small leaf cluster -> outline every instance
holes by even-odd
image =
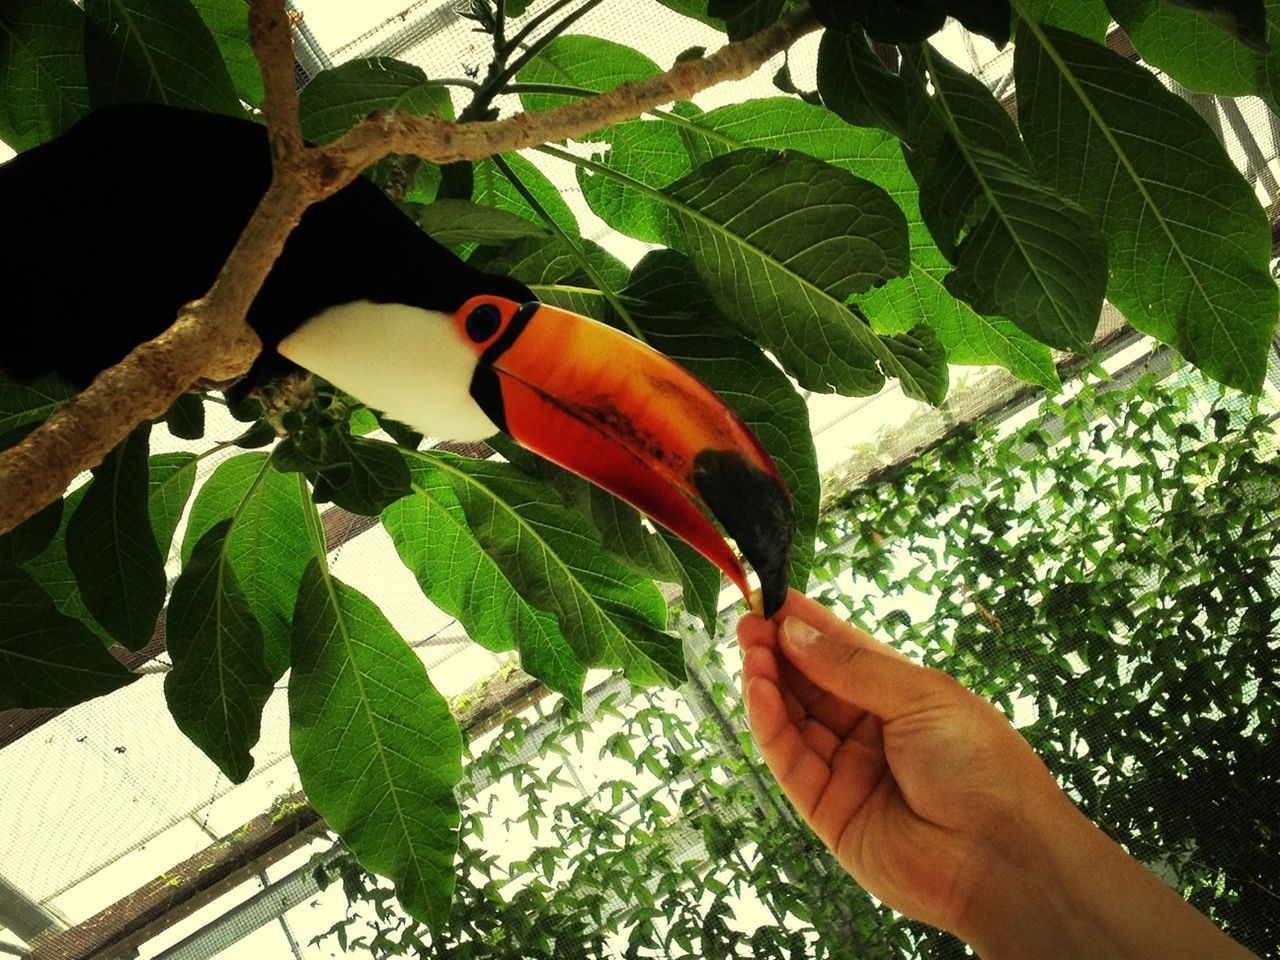
[[[817,464],[803,391],[873,394],[894,378],[908,396],[937,404],[947,395],[950,364],[995,364],[1050,390],[1060,386],[1050,348],[1087,349],[1105,296],[1132,322],[1223,383],[1259,390],[1278,310],[1268,217],[1204,119],[1149,73],[1102,42],[1114,18],[1145,60],[1193,90],[1261,97],[1274,108],[1279,9],[1256,0],[1228,5],[1127,2],[814,1],[822,26],[815,91],[800,91],[789,69],[777,76],[782,95],[708,110],[683,102],[563,144],[446,167],[395,156],[369,172],[412,219],[479,268],[518,275],[542,300],[615,325],[665,351],[720,393],[762,439],[792,491],[798,528],[791,582],[806,584],[819,525]],[[171,435],[191,442],[190,452],[151,454],[152,424],[143,424],[77,489],[0,541],[0,707],[67,707],[131,681],[108,646],[140,650],[153,639],[162,609],[172,668],[165,689],[176,724],[234,781],[249,775],[264,699],[290,668],[291,741],[308,797],[366,866],[392,878],[407,911],[441,929],[448,912],[460,810],[451,792],[462,771],[461,736],[442,699],[381,610],[329,571],[324,507],[377,517],[425,595],[489,650],[518,652],[523,668],[577,706],[589,667],[619,668],[636,684],[679,684],[687,674],[658,581],[679,585],[688,610],[714,627],[720,574],[683,544],[649,528],[632,508],[507,445],[504,461],[476,461],[420,447],[422,438],[321,385],[289,414],[255,400],[231,406],[238,436],[209,438],[213,398],[183,397],[163,420]],[[138,99],[254,118],[263,94],[239,0],[8,0],[0,9],[0,138],[20,151],[55,137],[95,108]],[[662,69],[640,51],[572,30],[604,0],[552,0],[529,12],[522,0],[473,0],[464,12],[489,44],[488,63],[449,79],[387,57],[351,61],[314,77],[301,93],[301,128],[312,142],[328,142],[372,111],[392,109],[469,121],[560,106]],[[929,43],[949,15],[974,34],[1014,46],[1015,103],[1003,103]],[[794,0],[660,0],[665,6],[744,38],[798,9]],[[570,163],[587,205],[613,229],[657,248],[631,268],[591,241],[544,167]],[[17,442],[69,395],[59,385],[0,383],[0,447]],[[1132,528],[1178,564],[1190,515],[1169,529],[1135,520]],[[983,603],[993,623],[1015,624],[1039,603],[1002,594]],[[1099,619],[1073,655],[1097,658],[1113,622]],[[1066,657],[1043,651],[1026,676],[1051,679]],[[1066,578],[1061,598],[1098,587]],[[1047,679],[1040,709],[1058,703],[1060,691]],[[951,645],[964,652],[979,641],[960,630]],[[171,584],[164,563],[173,546],[180,564]],[[1102,612],[1129,608],[1093,591]],[[993,569],[1003,531],[984,549]],[[975,675],[985,693],[1007,688]]]

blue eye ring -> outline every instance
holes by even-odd
[[[493,337],[501,327],[502,321],[502,316],[498,307],[491,303],[482,303],[471,310],[466,319],[466,330],[467,334],[473,342],[482,343]]]

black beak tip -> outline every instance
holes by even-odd
[[[791,550],[795,535],[795,522],[791,499],[785,487],[774,477],[759,469],[736,450],[703,450],[696,456],[694,464],[694,481],[700,495],[715,517],[734,540],[760,579],[765,617],[771,617],[781,607],[786,598],[790,577]]]

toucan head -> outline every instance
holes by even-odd
[[[327,309],[280,341],[278,352],[377,409],[428,435],[457,440],[480,440],[502,430],[521,445],[630,502],[707,557],[749,597],[743,564],[699,507],[716,518],[759,575],[766,616],[780,607],[787,590],[794,522],[791,500],[774,462],[740,418],[706,385],[668,358],[638,340],[597,321],[538,302],[522,285],[504,278],[488,277],[487,292],[471,295],[448,311],[401,304],[351,303]]]

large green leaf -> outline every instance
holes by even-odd
[[[164,561],[151,526],[148,507],[149,479],[148,462],[149,424],[137,428],[93,470],[93,480],[68,521],[66,536],[66,554],[85,606],[117,642],[135,651],[150,641],[166,592]]]
[[[562,231],[573,238],[579,236],[580,232],[576,217],[556,186],[531,162],[518,154],[510,153],[501,155],[508,166],[530,192],[541,207]],[[473,171],[473,198],[475,202],[511,212],[529,221],[542,222],[539,213],[513,185],[490,157],[475,163]]]
[[[599,161],[625,177],[651,186],[665,187],[689,172],[690,166],[678,127],[665,123],[638,120],[611,126],[600,134],[608,139],[609,148]],[[621,180],[593,173],[585,167],[578,167],[577,177],[585,199],[594,212],[616,230],[641,241],[668,245],[683,243],[675,215],[665,203]]]
[[[528,603],[473,532],[448,476],[429,461],[413,460],[410,467],[414,494],[389,506],[381,518],[405,566],[414,574],[426,597],[442,610],[459,620],[469,637],[492,651],[518,650],[523,669],[580,707],[586,667],[578,661],[552,615]]]
[[[1099,42],[1104,40],[1112,19],[1103,0],[1019,0],[1019,8],[1023,14],[1039,23],[1046,24],[1070,31]]]
[[[585,519],[564,508],[547,486],[505,463],[464,459],[442,454],[417,453],[412,455],[435,470],[450,484],[474,537],[529,606],[552,614],[580,665],[620,667],[634,683],[676,685],[684,680],[684,662],[679,640],[662,632],[666,621],[666,604],[653,584],[606,555]]]
[[[325,143],[334,140],[373,111],[394,109],[421,116],[433,115],[453,119],[453,106],[447,88],[430,80],[419,67],[386,56],[349,61],[319,74],[304,88],[300,96],[299,113],[304,136],[312,142]]]
[[[1277,314],[1277,289],[1268,271],[1271,246],[1269,223],[1253,193],[1207,125],[1188,104],[1169,93],[1149,72],[1100,46],[1066,32],[1025,23],[1020,29],[1015,63],[1020,116],[1027,143],[1043,175],[1055,188],[1093,212],[1102,221],[1110,241],[1111,276],[1107,295],[1133,325],[1168,343],[1215,379],[1251,390],[1260,389]]]
[[[91,100],[95,108],[128,101],[154,102],[237,115],[244,113],[217,43],[189,0],[86,0],[85,64]]]
[[[878,127],[902,139],[908,136],[908,111],[907,92],[900,75],[889,70],[872,49],[862,31],[843,33],[827,29],[820,40],[817,68],[818,89],[827,108],[853,125]]]
[[[52,599],[30,575],[6,559],[0,562],[0,711],[14,708],[67,707],[112,691],[136,678],[108,653],[98,637],[78,621],[59,612]]]
[[[74,395],[75,390],[58,380],[51,377],[28,384],[18,383],[0,379],[0,437],[11,435],[26,425],[42,422],[48,418],[58,406]]]
[[[744,149],[713,159],[673,185],[668,192],[675,198],[690,257],[724,315],[772,351],[787,370],[806,388],[860,394],[876,393],[885,381],[882,369],[899,377],[907,394],[939,403],[946,392],[946,368],[939,348],[937,368],[926,371],[905,368],[860,314],[845,305],[846,300],[908,270],[907,229],[901,209],[876,185],[803,154]]]
[[[444,699],[433,687],[422,664],[370,599],[332,577],[319,558],[305,568],[294,619],[292,670],[289,685],[291,751],[309,801],[365,867],[394,881],[398,901],[411,915],[439,929],[448,915],[454,884],[460,813],[453,789],[461,778],[462,737]]]
[[[602,548],[634,571],[657,580],[680,585],[686,607],[703,621],[710,633],[717,627],[718,601],[723,578],[718,568],[664,528],[648,526],[638,510],[603,489],[501,437],[490,440],[498,452],[524,472],[547,483],[565,505],[587,519],[593,527]],[[565,298],[565,287],[534,287],[541,300],[607,322],[617,322],[609,310],[609,304],[599,292],[577,288],[575,295]]]
[[[798,150],[864,177],[884,188],[902,208],[908,220],[912,262],[909,273],[861,296],[858,303],[878,333],[900,334],[924,322],[933,327],[953,363],[1000,364],[1026,380],[1052,387],[1058,382],[1049,349],[1001,317],[984,317],[946,291],[944,280],[951,269],[919,215],[918,189],[904,161],[897,140],[876,131],[850,126],[828,111],[791,98],[774,98],[727,106],[705,114],[688,111],[657,114],[668,125],[679,130],[694,164],[745,146]],[[670,213],[653,215],[650,210],[675,205],[670,196],[643,191],[641,185],[659,187],[678,165],[682,176],[693,166],[677,154],[656,158],[653,165],[624,158],[630,174],[618,167],[618,152],[607,153],[601,162],[549,150],[578,164],[585,194],[612,225],[636,236],[649,225],[670,223]],[[667,246],[682,247],[683,237],[662,237]],[[623,192],[637,202],[616,203],[611,199]],[[626,125],[605,132],[611,136]],[[655,134],[654,144],[665,141]]]
[[[71,0],[7,0],[0,8],[0,77],[4,77],[3,96],[0,100],[0,139],[16,150],[21,151],[56,137],[89,111],[90,101],[83,60],[84,15]]]
[[[661,72],[661,68],[646,56],[633,48],[598,37],[582,35],[561,35],[553,40],[520,70],[516,80],[522,83],[552,84],[582,88],[598,92],[607,91],[625,82],[647,79]],[[521,93],[520,98],[525,111],[540,112],[575,101],[578,97],[570,95],[538,93]]]
[[[1064,349],[1087,350],[1100,315],[1107,274],[1106,243],[1093,217],[1036,180],[1018,134],[1006,112],[977,79],[963,72],[926,46],[905,61],[910,64],[909,89],[914,104],[911,144],[912,165],[920,186],[920,208],[937,244],[957,268],[944,281],[950,291],[984,314],[1005,316],[1041,342]]]
[[[0,537],[0,560],[6,560],[21,565],[41,555],[50,545],[62,526],[65,501],[59,498]]]
[[[192,0],[195,9],[210,31],[220,51],[239,97],[251,106],[259,106],[263,98],[263,86],[260,69],[250,43],[248,28],[248,4],[243,0]]]
[[[199,539],[173,588],[166,621],[167,648],[173,665],[164,682],[165,697],[177,726],[235,783],[243,782],[253,767],[250,749],[259,738],[262,708],[271,693],[275,679],[264,658],[263,632],[232,568],[227,542],[233,520],[220,521]]]
[[[672,251],[657,251],[646,256],[635,268],[626,294],[638,302],[631,311],[651,345],[679,362],[714,390],[739,414],[775,460],[791,494],[796,520],[796,533],[790,582],[801,590],[808,582],[818,519],[820,488],[814,444],[806,404],[785,375],[754,344],[738,335],[724,322],[688,259]]]
[[[225,548],[229,569],[233,572],[264,635],[267,663],[275,677],[282,675],[288,664],[291,621],[301,576],[312,553],[306,537],[307,523],[315,513],[301,476],[274,472],[265,453],[245,453],[222,462],[201,487],[192,506],[182,548],[184,565],[190,562],[196,544],[224,518],[232,521]]]
[[[22,565],[24,570],[35,579],[51,598],[60,613],[79,622],[97,636],[101,644],[110,645],[112,639],[105,628],[95,620],[85,603],[68,560],[66,534],[68,523],[87,491],[87,484],[68,494],[64,499],[60,526],[44,550],[32,559],[24,559]]]
[[[198,458],[193,454],[185,452],[174,452],[152,456],[149,460],[149,511],[152,528],[158,548],[162,555],[168,555],[175,531],[193,489]]]
[[[951,268],[920,216],[918,188],[905,162],[897,139],[873,130],[852,127],[823,109],[786,97],[726,106],[681,124],[691,155],[697,163],[736,147],[747,146],[799,150],[875,182],[891,195],[907,218],[911,250],[911,272],[861,296],[858,303],[878,333],[903,333],[923,322],[934,328],[952,363],[999,364],[1027,381],[1052,387],[1058,382],[1049,349],[1001,317],[984,317],[946,290],[944,281]]]
[[[1264,58],[1256,46],[1248,46],[1223,27],[1198,11],[1163,0],[1107,0],[1107,8],[1144,60],[1163,71],[1190,90],[1233,96],[1256,94],[1270,97]],[[1261,0],[1256,0],[1259,15],[1262,11]]]
[[[786,7],[792,5],[788,0],[708,0],[707,11],[710,16],[724,21],[726,31],[732,41],[744,39],[775,22],[779,18]]]
[[[497,207],[462,200],[446,199],[427,204],[415,211],[415,218],[424,231],[440,243],[450,245],[465,243],[500,244],[513,240],[546,235],[547,231],[519,215]]]

